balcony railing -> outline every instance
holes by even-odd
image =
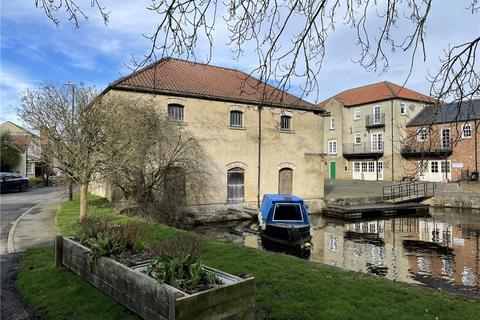
[[[453,142],[451,138],[449,141],[445,141],[442,143],[438,141],[415,141],[405,142],[402,146],[401,151],[401,155],[405,157],[421,157],[425,156],[434,157],[438,157],[443,158],[443,157],[451,155],[453,151]]]
[[[367,115],[366,118],[366,125],[365,123],[366,128],[375,128],[384,127],[385,125],[385,115],[386,114],[382,113],[378,116],[372,115]]]
[[[378,157],[382,156],[384,152],[383,149],[384,145],[383,142],[363,142],[365,143],[356,144],[352,143],[348,144],[343,144],[342,146],[343,156],[348,158],[373,157],[377,156]]]

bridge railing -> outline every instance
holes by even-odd
[[[383,187],[383,192],[382,196],[384,201],[390,200],[394,202],[409,200],[421,199],[422,198],[434,196],[435,184],[434,182],[409,182],[407,183],[402,183],[389,186]]]

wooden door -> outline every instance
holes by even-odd
[[[292,188],[293,174],[293,170],[289,168],[284,168],[279,171],[279,184],[278,193],[281,194],[292,194],[293,190]]]
[[[330,161],[330,179],[336,179],[336,163],[332,161],[331,163]]]

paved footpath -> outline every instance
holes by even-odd
[[[20,294],[14,285],[19,271],[17,266],[23,258],[23,251],[30,248],[49,246],[53,244],[53,240],[56,234],[55,223],[55,215],[58,207],[65,200],[58,188],[42,188],[40,189],[33,189],[23,193],[9,193],[0,195],[2,228],[0,241],[1,301],[1,319],[39,319],[39,317],[23,306]]]

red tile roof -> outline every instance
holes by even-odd
[[[370,103],[393,99],[397,98],[402,99],[432,104],[436,102],[433,98],[415,91],[384,80],[383,82],[376,83],[352,89],[346,90],[334,96],[319,103],[318,106],[323,107],[333,98],[342,103],[346,107],[350,107]]]
[[[157,62],[112,83],[106,90],[113,89],[119,89],[181,95],[243,103],[260,104],[270,106],[316,110],[324,110],[317,106],[260,81],[245,73],[237,70],[171,58],[164,58]]]

